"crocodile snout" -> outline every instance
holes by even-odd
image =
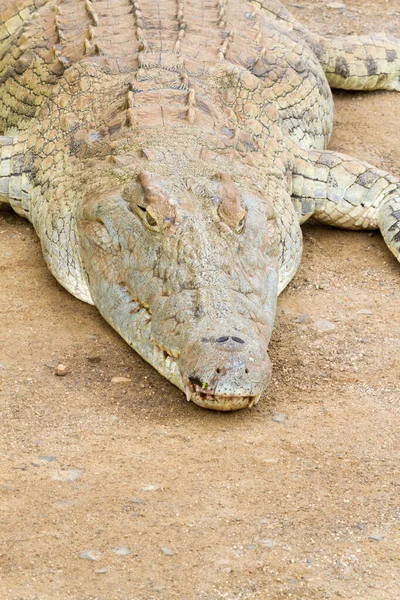
[[[271,377],[272,367],[264,344],[258,345],[254,339],[246,339],[243,334],[206,336],[187,348],[181,355],[179,365],[186,393],[188,399],[205,408],[224,411],[240,409],[255,404],[267,386]]]

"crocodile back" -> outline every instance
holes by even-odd
[[[333,112],[329,88],[318,61],[294,22],[278,2],[268,1],[268,7],[256,8],[245,0],[77,0],[25,1],[17,15],[13,4],[7,0],[1,29],[3,38],[0,60],[0,133],[28,127],[31,119],[37,117],[46,98],[52,95],[54,86],[76,63],[89,63],[114,74],[116,88],[129,80],[132,94],[128,94],[127,105],[131,106],[133,97],[141,107],[132,113],[132,121],[147,123],[180,119],[183,114],[193,123],[196,112],[190,108],[197,102],[197,125],[201,127],[212,126],[213,114],[223,106],[230,108],[239,120],[263,120],[266,104],[278,109],[282,126],[305,146],[323,147],[330,136]],[[230,79],[218,77],[223,64],[237,67],[236,75]]]

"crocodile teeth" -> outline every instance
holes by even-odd
[[[248,407],[250,408],[257,404],[261,396],[261,392],[260,394],[253,396],[249,402]]]
[[[213,410],[222,411],[227,411],[238,410],[243,408],[250,407],[257,403],[261,395],[261,394],[253,396],[231,396],[217,395],[209,393],[193,391],[189,394],[187,386],[185,388],[187,399],[192,401],[200,406]]]
[[[189,387],[187,386],[185,386],[185,390],[184,390],[185,392],[187,401],[190,402],[191,400],[191,395],[192,393]]]

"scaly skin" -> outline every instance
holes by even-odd
[[[383,35],[326,39],[308,32],[277,1],[215,0],[125,0],[101,1],[21,0],[19,4],[6,0],[1,11],[0,46],[0,198],[32,222],[41,240],[44,256],[53,274],[64,287],[80,299],[94,303],[104,317],[135,350],[198,405],[219,410],[234,410],[257,403],[271,376],[268,345],[274,321],[277,297],[297,271],[302,249],[300,223],[311,216],[329,224],[351,228],[380,228],[391,251],[400,258],[400,183],[390,175],[357,160],[325,150],[332,129],[333,107],[329,85],[349,89],[400,89],[400,41]]]

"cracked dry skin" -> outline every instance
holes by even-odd
[[[198,405],[217,410],[234,410],[255,404],[271,378],[268,344],[273,326],[277,297],[295,274],[303,251],[300,224],[311,216],[324,223],[354,229],[379,227],[391,252],[400,257],[400,182],[390,175],[356,159],[326,150],[333,122],[331,87],[361,90],[400,90],[400,40],[381,34],[327,39],[306,30],[276,0],[161,0],[65,1],[59,0],[1,0],[0,21],[0,199],[32,222],[40,238],[46,262],[59,283],[81,300],[92,303],[131,346]]]

